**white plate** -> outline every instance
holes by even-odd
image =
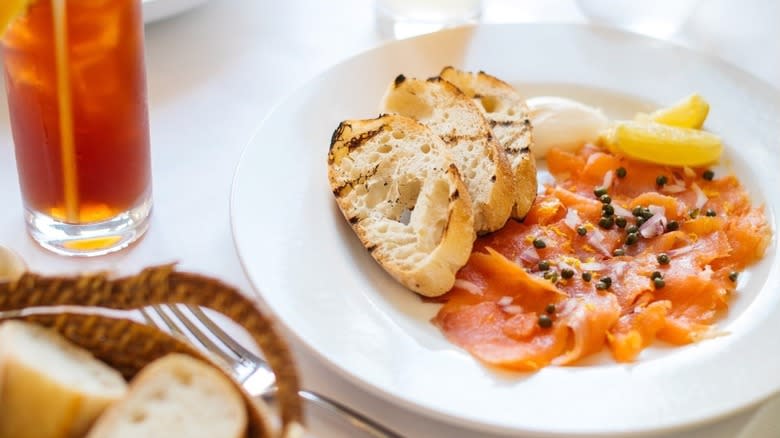
[[[512,82],[528,94],[557,94],[584,99],[602,106],[611,116],[626,116],[649,107],[647,102],[668,103],[697,90],[712,103],[707,128],[720,134],[727,142],[727,159],[758,202],[764,202],[774,231],[778,229],[780,146],[780,100],[777,91],[729,65],[685,49],[640,36],[584,25],[489,25],[454,30],[395,43],[364,53],[330,69],[287,98],[268,116],[243,155],[234,182],[231,211],[235,241],[246,272],[261,295],[287,327],[326,362],[364,388],[416,411],[460,424],[497,431],[602,435],[678,428],[722,416],[766,398],[780,387],[780,262],[775,238],[762,262],[740,278],[740,290],[727,318],[719,326],[731,334],[682,348],[651,348],[630,366],[596,358],[579,367],[549,367],[532,374],[507,374],[487,369],[449,342],[428,322],[438,309],[398,285],[375,264],[343,219],[327,186],[326,159],[331,134],[341,119],[376,116],[380,96],[397,73],[425,77],[433,75],[446,65],[485,70]]]
[[[149,23],[167,18],[193,8],[203,3],[208,0],[142,0],[144,22]]]

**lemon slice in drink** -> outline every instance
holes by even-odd
[[[709,104],[699,94],[693,94],[667,108],[660,109],[650,114],[641,114],[637,115],[636,120],[641,121],[653,121],[667,125],[685,128],[692,128],[699,129],[703,124],[709,112]]]
[[[653,163],[678,166],[697,166],[709,164],[717,161],[722,153],[723,146],[721,140],[718,136],[708,132],[695,129],[670,126],[650,121],[622,121],[616,123],[610,130],[603,135],[601,140],[612,150],[623,154],[629,157]]]
[[[0,38],[2,38],[11,22],[25,11],[27,6],[33,0],[2,0],[0,3]]]

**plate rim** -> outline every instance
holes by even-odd
[[[729,77],[747,80],[753,89],[759,89],[780,101],[780,88],[736,65],[723,59],[712,53],[690,48],[678,43],[599,24],[589,23],[557,23],[535,22],[531,23],[483,23],[466,25],[405,39],[385,42],[342,59],[317,72],[276,101],[259,123],[242,150],[235,168],[230,188],[229,211],[232,240],[242,269],[257,297],[267,303],[274,317],[284,329],[325,366],[349,382],[375,396],[406,410],[421,411],[430,418],[475,430],[499,433],[531,433],[554,437],[568,436],[587,437],[608,437],[639,433],[674,433],[717,421],[747,410],[780,393],[780,388],[750,397],[749,401],[711,415],[702,415],[694,419],[668,423],[661,427],[638,428],[629,430],[600,430],[581,433],[568,430],[551,431],[526,428],[521,429],[482,421],[476,421],[448,413],[397,395],[366,379],[333,361],[304,339],[284,317],[273,309],[253,277],[239,240],[236,212],[238,186],[247,156],[267,122],[279,109],[304,90],[313,81],[339,67],[363,56],[388,49],[393,46],[431,38],[443,33],[457,33],[481,28],[502,27],[564,27],[577,28],[581,31],[593,30],[608,33],[613,37],[620,36],[647,44],[660,45],[663,50],[675,50],[692,55],[726,73]],[[773,228],[773,241],[776,245],[779,230]]]

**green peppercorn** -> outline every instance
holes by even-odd
[[[626,228],[626,232],[629,234],[636,233],[638,233],[639,229],[638,226],[634,225],[631,225]]]
[[[689,212],[689,217],[693,219],[697,218],[699,214],[700,210],[697,208]]]
[[[732,282],[736,282],[738,278],[739,274],[739,272],[735,271],[733,271],[729,273],[728,277]]]
[[[607,189],[603,187],[598,187],[594,189],[594,195],[598,198],[599,198],[604,195],[607,194]]]
[[[545,308],[545,312],[549,314],[551,314],[555,313],[556,308],[555,305],[556,304],[550,303]]]
[[[589,272],[583,272],[582,275],[582,280],[586,282],[590,282],[592,278],[592,274]]]
[[[550,269],[550,265],[549,261],[545,260],[543,260],[538,263],[538,267],[540,271],[547,271]]]
[[[599,226],[605,229],[611,229],[614,224],[614,219],[611,217],[601,217],[599,221]]]
[[[548,328],[552,327],[553,322],[551,318],[547,315],[543,314],[539,316],[538,321],[538,325],[542,328]]]
[[[714,173],[713,171],[708,169],[709,170],[704,171],[702,175],[703,179],[707,180],[708,181],[712,181],[714,177]]]
[[[713,217],[717,216],[717,213],[712,209],[708,209],[707,211],[706,209],[705,215],[709,217]]]
[[[610,277],[606,276],[600,278],[599,281],[602,282],[608,286],[608,287],[612,285],[612,280]]]
[[[548,270],[550,271],[546,271],[543,275],[543,278],[550,281],[550,282],[555,283],[558,281],[558,273],[552,270]]]
[[[633,216],[638,217],[640,217],[642,212],[642,208],[641,206],[637,206],[632,209],[632,212]]]
[[[554,271],[550,271],[548,270],[544,272],[543,277],[543,278],[548,280],[552,278],[552,276],[554,273]]]
[[[656,185],[660,187],[664,186],[668,181],[668,178],[664,175],[659,175],[656,179]]]
[[[599,200],[604,204],[610,204],[612,201],[611,197],[607,194],[605,194],[601,196],[600,195]]]
[[[613,216],[614,214],[614,208],[612,205],[608,204],[604,204],[602,207],[604,217],[605,216]]]
[[[666,253],[662,253],[658,255],[657,258],[658,263],[662,265],[666,265],[670,263],[670,258]]]
[[[641,211],[641,217],[645,219],[648,219],[652,217],[653,215],[653,213],[648,209],[650,208],[643,207]]]
[[[626,238],[625,243],[627,245],[633,245],[637,243],[638,239],[638,234],[636,233],[629,233]]]
[[[605,290],[610,287],[608,285],[602,281],[598,281],[595,286],[597,290]]]
[[[625,249],[621,248],[615,248],[617,249],[613,250],[613,256],[617,257],[626,255],[625,254]]]
[[[654,285],[656,289],[660,289],[664,287],[665,285],[665,281],[661,278],[655,278],[653,281]]]
[[[566,268],[565,268],[560,271],[560,274],[563,279],[569,279],[573,277],[574,273],[574,271],[570,269]]]
[[[625,217],[620,216],[615,218],[615,224],[620,228],[625,228],[627,225],[627,221]]]
[[[585,226],[581,225],[580,225],[576,227],[576,231],[578,235],[583,236],[585,236],[587,233],[587,229]]]
[[[658,278],[663,278],[663,277],[660,271],[653,271],[650,277],[653,281],[654,280]]]
[[[666,227],[666,231],[675,231],[679,229],[679,224],[677,221],[673,220],[672,220],[668,222]]]
[[[626,177],[627,173],[627,171],[624,167],[620,167],[616,169],[616,174],[619,178],[623,178]]]
[[[644,217],[640,217],[636,219],[636,226],[640,227],[645,223],[647,219],[643,218]]]
[[[543,240],[539,238],[535,238],[533,241],[533,244],[535,248],[540,249],[546,248],[546,244]]]

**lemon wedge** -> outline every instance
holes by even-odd
[[[717,161],[722,153],[723,148],[721,140],[718,136],[708,132],[690,128],[670,126],[650,121],[620,121],[602,135],[601,142],[610,149],[636,159],[659,164],[679,166],[697,166],[709,164]]]
[[[3,0],[0,4],[0,39],[5,33],[5,32],[13,20],[23,13],[26,9],[31,0]]]
[[[709,104],[699,94],[693,94],[667,108],[660,109],[650,114],[641,114],[637,115],[636,120],[641,121],[654,121],[666,125],[679,127],[700,129],[708,115],[709,109]]]

